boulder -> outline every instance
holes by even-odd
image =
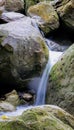
[[[14,12],[6,12],[2,13],[2,14],[0,19],[4,21],[5,22],[9,22],[18,20],[25,17],[24,16],[24,15],[20,13]]]
[[[15,109],[15,107],[11,104],[5,101],[0,101],[0,112],[1,112],[14,111]]]
[[[63,55],[59,61],[55,64],[51,70],[49,77],[49,84],[47,90],[47,95],[46,102],[49,104],[56,104],[61,107],[65,109],[67,111],[73,115],[74,115],[74,43]]]
[[[59,16],[62,21],[66,26],[67,27],[72,30],[74,31],[74,0],[54,0],[54,2],[53,2],[58,14],[59,14]]]
[[[28,93],[23,93],[22,96],[23,99],[28,102],[29,100],[30,102],[33,98],[32,94]]]
[[[28,92],[20,92],[19,94],[20,100],[20,104],[29,105],[30,105],[34,104],[35,99],[35,95],[32,94]]]
[[[24,17],[23,19],[13,22],[8,23],[6,24],[0,25],[0,84],[5,84],[5,89],[7,89],[6,84],[12,86],[12,87],[17,86],[15,87],[19,86],[19,88],[24,87],[25,89],[25,82],[29,81],[31,78],[32,76],[32,79],[35,74],[35,76],[41,73],[44,67],[47,62],[49,54],[49,52],[45,42],[42,36],[39,31],[37,26],[34,20],[27,17]],[[2,88],[0,88],[3,89],[4,92],[3,86]]]
[[[6,0],[5,5],[5,9],[8,11],[19,11],[24,9],[24,0]]]
[[[47,106],[32,108],[23,112],[21,116],[17,117],[10,117],[4,116],[0,117],[0,130],[11,130],[9,129],[14,130],[12,129],[17,130],[45,130],[43,129],[48,130],[73,130],[74,128],[74,117],[73,117],[69,114],[60,108],[59,108],[55,106],[48,106],[50,105]]]
[[[55,10],[52,5],[48,2],[41,2],[36,5],[32,6],[28,9],[28,12],[29,16],[30,16],[36,20],[40,29],[44,32],[45,35],[55,30],[59,27],[59,19],[57,14]]]
[[[45,0],[28,0],[24,0],[25,8],[25,12],[27,12],[28,8],[31,6],[35,5],[40,2],[44,2]],[[50,0],[46,0],[47,1],[52,1]]]
[[[6,94],[5,96],[6,100],[5,101],[12,104],[14,106],[18,106],[20,103],[19,95],[17,94],[16,90],[15,90],[11,91],[11,92]]]
[[[27,14],[27,9],[31,6],[36,4],[37,2],[34,0],[24,0],[25,4],[25,11]]]

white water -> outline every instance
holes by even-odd
[[[50,106],[51,108],[60,109],[62,109],[60,107],[53,105],[42,105],[40,106],[30,106],[26,107],[22,106],[17,108],[17,110],[13,112],[4,112],[6,113],[3,112],[1,116],[0,114],[0,122],[3,118],[2,119],[2,115],[10,117],[13,117],[21,115],[23,112],[32,108],[37,108],[38,107],[43,108],[44,106],[48,106],[46,107]]]
[[[50,71],[51,71],[51,69],[56,62],[57,62],[59,58],[62,54],[62,52],[49,51],[49,59],[44,71],[42,76],[41,79],[38,90],[37,95],[37,96],[36,100],[35,105],[41,105],[45,104],[45,98],[46,90],[47,86],[46,88],[47,84],[47,83]]]

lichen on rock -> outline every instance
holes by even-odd
[[[57,14],[55,10],[51,4],[49,3],[51,2],[41,2],[36,5],[32,6],[28,9],[28,12],[29,16],[30,16],[36,20],[40,29],[44,32],[45,35],[53,31],[59,27],[59,19]]]
[[[43,129],[47,130],[45,129],[51,130],[55,130],[53,129],[58,130],[58,129],[61,130],[73,130],[74,126],[73,121],[74,123],[74,118],[69,114],[60,108],[56,106],[47,105],[47,106],[38,107],[34,108],[32,108],[23,112],[22,115],[21,115],[17,117],[9,117],[5,120],[4,118],[4,122],[0,117],[1,122],[0,123],[0,130],[11,130],[9,129],[14,130],[12,129],[17,130],[45,130]]]
[[[47,91],[47,97],[46,102],[50,104],[56,104],[63,108],[69,112],[74,115],[74,43],[63,55],[59,61],[55,64],[51,70],[49,78],[49,83]]]

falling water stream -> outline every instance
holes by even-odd
[[[22,107],[22,105],[17,107],[16,111],[12,112],[0,112],[0,114],[1,116],[5,114],[5,115],[10,116],[14,116],[21,115],[23,111],[26,111],[24,110],[29,109],[36,106],[40,105],[44,105],[45,103],[45,97],[47,85],[49,75],[52,67],[58,60],[62,54],[64,52],[60,52],[54,51],[49,50],[49,56],[48,63],[47,63],[42,75],[38,89],[37,93],[36,98],[35,104],[32,106],[27,106],[23,105]]]
[[[47,63],[43,73],[41,79],[38,90],[37,95],[36,102],[35,100],[35,105],[41,105],[45,104],[45,97],[47,85],[47,83],[50,71],[51,71],[51,69],[56,62],[57,62],[59,58],[62,54],[62,52],[58,52],[49,50],[49,56],[48,63]]]

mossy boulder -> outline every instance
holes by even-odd
[[[57,13],[58,13],[60,18],[64,24],[65,24],[67,28],[72,29],[70,30],[74,31],[74,0],[60,0],[62,1],[58,0],[59,1],[54,0],[54,3],[53,1],[55,8],[56,6]]]
[[[17,130],[45,130],[43,129],[48,130],[73,130],[74,128],[74,117],[73,117],[69,114],[63,110],[57,107],[49,106],[42,106],[44,107],[40,107],[32,108],[28,110],[24,111],[24,112],[21,116],[15,117],[10,117],[4,116],[0,117],[0,130],[14,130],[12,129]]]
[[[27,9],[31,6],[36,4],[37,2],[36,1],[38,0],[34,1],[36,0],[24,0],[25,10],[26,14],[27,13]]]
[[[63,108],[70,113],[74,115],[74,43],[63,55],[59,61],[55,64],[51,70],[49,77],[49,84],[47,90],[47,95],[46,102],[50,104],[56,104],[61,107]]]
[[[40,2],[44,2],[45,0],[28,0],[24,0],[25,12],[27,12],[28,8],[31,6],[35,5]],[[52,1],[50,0],[46,0],[47,1]]]
[[[41,2],[36,5],[32,6],[28,9],[28,12],[29,16],[30,16],[36,20],[40,29],[44,32],[45,35],[53,31],[59,27],[59,19],[57,14],[55,10],[52,5],[48,2]]]
[[[35,74],[35,76],[41,73],[44,67],[48,60],[49,52],[45,42],[43,38],[38,29],[37,27],[36,29],[36,24],[34,20],[29,18],[30,17],[24,17],[23,19],[13,22],[8,23],[6,24],[0,25],[0,84],[5,84],[5,86],[4,88],[7,89],[6,84],[12,86],[10,87],[19,86],[20,89],[22,85],[24,88],[25,86],[25,81],[34,76]],[[3,87],[0,88],[3,89],[3,92],[4,90]]]

